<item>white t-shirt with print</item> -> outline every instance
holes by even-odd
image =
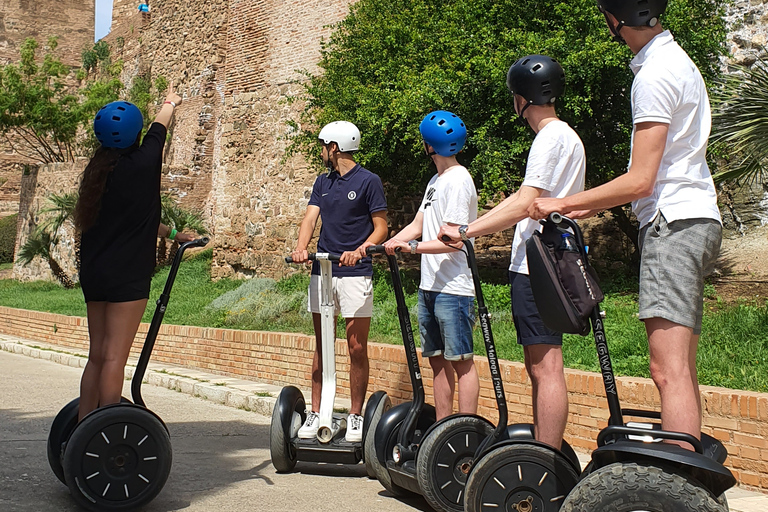
[[[632,60],[630,66],[635,75],[631,91],[633,123],[654,122],[668,124],[669,128],[665,147],[653,192],[650,196],[634,201],[631,206],[641,226],[648,225],[661,210],[668,223],[678,219],[706,218],[721,221],[716,191],[706,160],[706,150],[711,127],[711,116],[709,100],[705,84],[698,69],[690,58],[676,42],[668,30],[654,37]]]
[[[458,165],[447,169],[440,175],[433,176],[428,185],[419,211],[423,213],[422,242],[436,240],[440,227],[445,224],[467,225],[477,218],[477,193],[471,176],[465,167]],[[427,291],[434,291],[463,296],[474,296],[474,286],[465,254],[457,251],[441,254],[421,254],[421,277],[420,288]]]
[[[541,197],[560,198],[584,191],[586,163],[584,146],[576,132],[565,122],[558,120],[547,124],[537,134],[529,152],[523,186],[535,187],[543,190]],[[540,230],[540,222],[527,218],[517,223],[513,239],[511,256],[510,271],[528,275],[528,268],[525,247],[525,243],[535,230]]]

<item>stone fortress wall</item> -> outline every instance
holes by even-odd
[[[185,102],[178,108],[166,152],[163,180],[164,187],[176,193],[186,207],[202,212],[213,235],[213,277],[280,276],[290,271],[281,259],[293,247],[316,173],[302,155],[286,158],[285,151],[291,131],[286,121],[298,121],[302,106],[299,68],[316,74],[321,40],[331,34],[328,26],[344,18],[352,0],[230,0],[226,2],[166,0],[151,0],[149,13],[138,13],[135,1],[115,0],[112,32],[104,39],[111,44],[113,61],[122,60],[124,65],[121,78],[128,88],[138,75],[154,81],[159,75],[173,83]],[[758,0],[736,0],[727,17],[733,30],[728,39],[732,56],[724,65],[749,65],[762,53],[767,31],[768,7]],[[481,239],[481,251],[500,261],[508,258],[509,232],[490,239]],[[389,212],[393,227],[411,220],[416,201],[403,201]]]

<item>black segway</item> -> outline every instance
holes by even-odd
[[[377,424],[374,436],[369,436],[375,447],[376,456],[371,463],[376,477],[383,486],[395,496],[405,496],[412,493],[422,494],[416,479],[415,457],[424,434],[435,422],[435,407],[425,403],[425,394],[409,312],[406,303],[398,264],[395,256],[387,255],[397,307],[399,321],[413,393],[412,401],[400,404],[384,412]],[[373,246],[368,249],[369,253],[385,253],[384,246]]]
[[[724,492],[736,484],[734,476],[723,464],[727,457],[727,451],[719,441],[705,434],[701,434],[701,440],[684,433],[661,430],[661,425],[646,420],[660,420],[659,412],[628,409],[621,409],[603,325],[604,315],[597,304],[591,311],[590,320],[604,383],[610,415],[607,426],[597,436],[597,448],[592,454],[592,460],[583,473],[579,482],[563,502],[561,512],[727,512],[728,508]],[[553,213],[543,224],[549,223],[571,228],[583,262],[588,260],[581,231],[575,221]],[[662,442],[666,440],[687,442],[695,451],[686,450],[677,445]],[[642,422],[624,422],[624,416],[643,418]],[[534,294],[540,293],[545,284],[541,288],[533,287]],[[542,314],[543,321],[548,322],[546,315]],[[491,510],[483,503],[483,510]]]
[[[470,485],[469,479],[479,465],[479,461],[492,451],[515,451],[520,454],[519,463],[514,469],[515,486],[509,481],[500,483],[491,476],[491,481],[503,491],[521,486],[544,488],[551,499],[558,496],[563,500],[565,492],[555,492],[572,488],[577,480],[579,461],[573,450],[565,441],[559,451],[535,440],[533,424],[508,425],[508,410],[488,310],[485,304],[473,246],[470,241],[464,241],[464,249],[474,282],[479,321],[486,350],[490,373],[500,419],[495,427],[487,420],[479,416],[453,415],[437,423],[426,435],[417,459],[417,477],[424,496],[436,510],[459,511],[474,498],[478,484]],[[503,510],[526,512],[549,510],[528,502],[527,497],[511,491],[506,502],[491,502],[481,510]],[[495,466],[483,465],[480,475],[495,471]]]
[[[346,464],[357,464],[364,460],[369,477],[375,477],[371,462],[375,456],[372,444],[368,440],[368,434],[374,432],[370,428],[392,404],[385,391],[376,391],[368,399],[364,412],[363,436],[361,442],[346,442],[346,418],[333,412],[336,389],[334,304],[332,293],[332,262],[338,262],[340,256],[326,253],[309,253],[309,259],[320,263],[321,279],[320,285],[322,341],[321,353],[322,365],[322,392],[319,416],[319,427],[316,437],[311,439],[298,439],[298,431],[306,419],[305,400],[301,390],[294,386],[287,386],[282,389],[277,399],[273,412],[270,429],[270,452],[273,465],[278,472],[291,472],[298,461]],[[292,258],[286,257],[286,263],[292,263]]]
[[[125,399],[120,403],[99,408],[90,413],[78,423],[79,398],[70,402],[56,416],[50,430],[47,446],[49,464],[57,478],[68,486],[73,497],[79,505],[94,512],[134,510],[150,502],[162,489],[169,475],[172,459],[172,451],[168,429],[158,415],[147,409],[141,395],[141,385],[169,299],[171,289],[185,250],[191,247],[202,247],[208,244],[208,237],[181,244],[172,264],[164,289],[159,299],[131,383],[133,403]]]

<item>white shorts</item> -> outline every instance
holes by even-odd
[[[344,318],[371,318],[373,306],[372,278],[368,276],[347,276],[345,277],[333,277],[332,282],[334,305],[334,316],[340,315]],[[311,275],[309,290],[308,312],[320,314],[320,284],[321,280],[319,275]]]

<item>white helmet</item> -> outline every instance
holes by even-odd
[[[346,121],[335,121],[323,126],[317,138],[327,145],[334,141],[338,146],[340,152],[351,152],[359,149],[360,131],[353,123]]]

